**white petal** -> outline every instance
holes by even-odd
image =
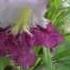
[[[28,6],[33,12],[31,16],[35,18],[33,19],[37,19],[37,21],[40,21],[41,18],[39,17],[42,17],[45,9],[46,9],[47,0],[0,0],[0,22],[1,22],[0,26],[4,26],[3,27],[8,25],[14,22],[15,20],[15,19],[19,18],[20,14],[19,13],[22,7],[24,7]],[[30,20],[32,21],[32,19]],[[10,22],[10,23],[9,24],[9,22]],[[32,23],[33,23],[34,22],[32,22]]]

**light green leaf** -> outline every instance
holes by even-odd
[[[44,53],[43,60],[44,61],[46,68],[46,70],[48,69],[49,70],[54,70],[54,68],[52,62],[52,54],[50,53],[50,49],[48,48],[43,48],[43,55]]]

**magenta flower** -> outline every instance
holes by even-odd
[[[21,33],[18,37],[17,40],[21,49],[19,53],[19,57],[17,61],[18,65],[19,63],[20,65],[25,67],[26,68],[27,68],[33,65],[36,59],[36,56],[34,50],[33,52],[33,48],[35,40],[35,39],[27,33],[25,32]]]
[[[55,47],[60,43],[63,41],[63,36],[58,32],[54,26],[50,23],[50,24],[47,25],[46,28],[42,28],[41,26],[37,25],[37,27],[33,27],[31,28],[31,32],[34,36],[36,39],[36,43],[35,41],[36,45],[41,45],[51,48]]]
[[[36,26],[38,27],[32,27],[30,31],[32,34],[33,35],[27,34],[29,33],[22,31],[24,32],[20,33],[17,35],[12,34],[10,28],[6,28],[4,29],[0,28],[0,55],[1,57],[5,56],[10,58],[10,59],[14,61],[15,64],[22,66],[26,68],[28,68],[34,64],[36,60],[36,55],[33,49],[35,45],[36,46],[41,45],[41,46],[45,46],[51,48],[56,47],[56,45],[57,45],[61,42],[63,41],[63,37],[56,29],[52,24],[48,24],[47,27],[48,28],[44,28],[38,25]]]
[[[17,36],[14,36],[8,29],[6,30],[1,28],[0,31],[0,56],[3,57],[3,56],[7,56],[15,62],[13,63],[15,63],[26,68],[27,68],[33,65],[36,59],[36,56],[32,48],[33,42],[34,41],[31,36],[24,32],[21,34]]]

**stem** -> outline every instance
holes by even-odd
[[[41,60],[41,58],[38,58],[34,66],[28,70],[34,70],[35,68]]]
[[[44,62],[46,66],[46,70],[55,70],[53,65],[52,62],[52,56],[50,52],[50,49],[48,48],[43,48],[44,58]]]

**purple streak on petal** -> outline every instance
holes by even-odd
[[[0,36],[0,57],[5,56],[9,55],[7,56],[11,59],[17,64],[27,68],[28,67],[32,66],[34,63],[36,59],[36,57],[35,53],[34,53],[32,48],[33,42],[34,41],[32,37],[26,33],[24,31],[23,33],[18,35],[17,37],[12,34],[11,32],[9,33],[3,30],[2,29],[1,27]]]
[[[36,56],[32,48],[34,48],[32,46],[34,45],[34,41],[35,41],[33,37],[31,37],[28,33],[24,32],[23,33],[19,35],[18,40],[21,50],[20,50],[18,58],[16,60],[17,63],[22,66],[26,68],[27,68],[33,65],[36,59]]]
[[[19,65],[24,66],[22,67],[27,68],[33,65],[36,60],[36,56],[34,52],[31,50],[27,51],[29,50],[22,50],[24,51],[18,54],[20,55],[16,58],[15,62]]]
[[[34,41],[35,41],[34,37],[30,36],[27,32],[23,32],[21,35],[20,33],[19,40],[22,46],[26,46],[30,48],[31,47],[34,45]]]
[[[36,40],[35,44],[40,45],[43,41],[44,37],[44,33],[37,27],[36,28],[32,28],[31,31],[35,38],[35,42]]]
[[[41,45],[46,46],[50,48],[56,47],[56,45],[57,45],[63,41],[63,37],[56,29],[52,24],[48,24],[46,29],[39,26],[35,27],[36,28],[31,28],[31,33],[35,36],[36,40],[36,45]]]

